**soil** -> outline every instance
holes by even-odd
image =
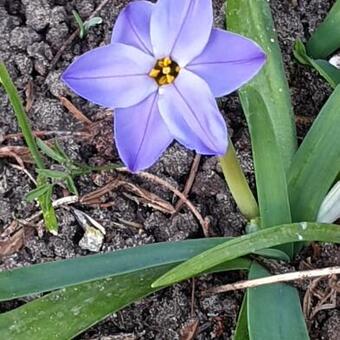
[[[33,103],[27,112],[35,130],[73,132],[58,140],[72,159],[89,164],[102,164],[119,161],[112,139],[111,122],[106,111],[85,101],[67,90],[60,81],[59,76],[75,57],[91,49],[109,42],[112,26],[119,12],[129,0],[111,0],[98,14],[104,19],[102,24],[90,30],[85,39],[76,38],[63,53],[54,70],[50,70],[52,60],[63,43],[77,27],[71,11],[75,8],[82,18],[89,17],[101,0],[0,0],[0,60],[4,61],[22,96],[27,102],[27,83],[33,86]],[[104,198],[112,203],[107,209],[77,205],[78,209],[82,210],[98,221],[106,230],[106,236],[101,251],[108,251],[150,243],[203,237],[202,229],[190,210],[184,207],[174,217],[146,205],[123,188],[118,188]],[[298,135],[301,140],[331,91],[328,85],[309,69],[298,64],[292,56],[292,47],[296,38],[306,39],[325,16],[334,0],[272,0],[271,4],[292,95],[295,111],[305,124],[298,124]],[[179,339],[181,330],[191,317],[191,284],[187,282],[164,290],[113,315],[76,338],[81,339]],[[221,170],[215,158],[202,157],[197,175],[189,198],[203,216],[209,219],[212,235],[235,236],[243,234],[245,223],[223,181]],[[84,232],[72,213],[64,209],[57,210],[60,229],[58,236],[51,235],[38,228],[26,235],[23,247],[13,254],[1,258],[1,270],[49,261],[91,254],[78,245]],[[242,298],[242,293],[238,292],[203,298],[199,298],[199,292],[208,287],[242,278],[242,274],[228,273],[203,278],[196,281],[195,317],[199,320],[199,331],[196,339],[230,339]],[[24,195],[34,187],[27,175],[12,166],[16,161],[8,158],[0,160],[0,233],[5,232],[14,218],[28,218],[39,210],[37,206],[24,200]],[[219,106],[227,122],[247,177],[254,188],[254,180],[249,137],[245,121],[236,94],[219,100]],[[175,143],[166,152],[159,162],[148,171],[183,191],[195,154]],[[337,308],[320,311],[310,323],[311,339],[335,340],[340,338],[340,312],[338,303]],[[340,264],[340,247],[327,244],[305,250],[295,262],[297,268],[308,262],[314,268]],[[23,145],[21,140],[7,140],[4,136],[19,131],[14,116],[4,92],[0,87],[0,145]],[[98,122],[93,129],[94,138],[87,140],[80,139],[73,134],[82,130],[84,126],[60,103],[59,96],[65,96],[90,119]],[[116,178],[116,174],[112,172],[83,176],[75,182],[81,195],[91,192]],[[177,201],[170,192],[159,186],[136,177],[119,175],[124,180],[150,191],[173,205]],[[216,25],[221,27],[225,25],[223,0],[215,0],[214,4]],[[12,309],[26,301],[22,299],[13,302],[0,304],[1,312]],[[55,198],[63,196],[61,189],[55,193]],[[308,285],[300,288],[302,297],[305,293]],[[33,168],[28,166],[29,173],[33,173]],[[133,228],[129,222],[135,223]]]

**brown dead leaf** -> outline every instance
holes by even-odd
[[[21,249],[23,247],[24,243],[24,228],[20,229],[7,239],[0,241],[0,257],[5,256],[11,255],[15,253]]]
[[[120,187],[127,191],[126,196],[134,201],[138,204],[140,203],[151,207],[157,210],[161,211],[165,213],[172,214],[175,212],[175,208],[169,203],[158,196],[132,183],[119,179],[115,179],[104,186],[96,190],[81,197],[80,202],[84,204],[93,205],[99,204],[103,208],[112,206],[112,202],[105,202],[104,196],[108,193]]]
[[[34,100],[34,95],[33,82],[30,80],[29,80],[25,88],[25,89],[26,100],[25,111],[28,112],[31,110]]]
[[[172,205],[155,194],[152,193],[147,190],[140,187],[132,183],[124,181],[120,181],[120,185],[128,191],[136,195],[137,200],[141,203],[145,205],[149,206],[155,209],[168,214],[172,214],[176,212],[175,208]]]
[[[24,163],[33,163],[30,153],[27,147],[19,146],[5,146],[0,148],[0,157],[4,157],[3,158],[7,157],[14,158],[19,165],[24,168]]]
[[[185,324],[181,331],[180,338],[180,340],[194,340],[197,334],[199,322],[197,319],[191,319]]]
[[[71,102],[66,98],[61,96],[59,98],[61,103],[69,112],[73,114],[74,118],[76,119],[85,125],[91,125],[93,122],[88,118]]]

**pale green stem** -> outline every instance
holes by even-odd
[[[235,149],[231,141],[229,141],[229,145],[228,150],[224,156],[220,158],[220,162],[223,172],[226,181],[230,191],[238,207],[242,214],[249,220],[253,219],[259,216],[259,210],[258,205],[250,188],[240,164],[236,154]]]

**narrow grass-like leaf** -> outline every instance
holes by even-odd
[[[37,168],[41,169],[45,167],[43,160],[40,154],[27,116],[17,90],[6,68],[5,64],[0,62],[0,82],[3,86],[8,96],[14,111],[20,128],[23,134],[26,143],[35,162]],[[55,212],[51,201],[47,201],[46,197],[42,196],[38,199],[38,201],[41,208],[44,220],[47,230],[53,233],[57,233],[58,226]],[[38,176],[37,183],[38,181],[38,187],[47,184],[47,179],[42,176]]]
[[[72,193],[77,196],[79,196],[79,193],[75,184],[74,181],[71,176],[69,176],[65,178],[65,184],[67,188],[70,192],[71,193]]]
[[[0,301],[11,299],[31,294],[44,292],[68,286],[129,273],[144,269],[170,264],[175,264],[186,260],[208,249],[225,242],[231,238],[210,238],[206,239],[191,240],[172,243],[160,243],[102,254],[82,257],[49,263],[40,264],[8,271],[0,272]],[[243,269],[248,266],[247,260],[243,259],[239,259],[231,264],[236,268]],[[221,268],[226,269],[225,264]]]
[[[25,141],[38,168],[44,168],[44,163],[39,153],[38,148],[35,141],[29,121],[24,109],[23,105],[16,88],[12,81],[4,63],[0,63],[0,80],[8,96],[16,116],[17,121],[20,128],[23,134]]]
[[[55,179],[64,179],[68,177],[69,175],[65,172],[56,170],[44,169],[37,169],[36,171],[41,175],[47,177]]]
[[[46,193],[50,188],[51,184],[45,184],[41,186],[40,186],[33,190],[28,193],[25,197],[25,198],[28,202],[32,202],[33,200],[37,199]]]
[[[301,308],[299,295],[297,289],[289,285],[282,283],[253,288],[247,290],[247,305],[249,336],[249,340],[308,340],[309,338],[305,322],[303,313]],[[253,262],[247,279],[253,279],[270,276],[270,273],[257,263]]]
[[[313,34],[311,38],[307,44],[307,51],[310,56],[315,59],[325,59],[333,52],[340,48],[340,38],[339,40],[340,32],[340,1],[337,0],[329,13],[324,21],[317,29]]]
[[[295,44],[293,52],[295,57],[300,63],[308,65],[314,68],[334,89],[340,82],[340,70],[332,65],[326,60],[319,59],[315,60],[308,56],[304,45],[301,40],[298,39]]]
[[[257,189],[262,228],[267,228],[276,225],[291,223],[291,216],[286,177],[285,171],[271,121],[266,105],[259,92],[249,85],[246,91],[240,92],[244,111],[247,112],[247,119],[251,137]],[[280,247],[289,257],[293,257],[293,245],[288,244]]]
[[[88,32],[90,28],[98,25],[102,24],[103,20],[101,17],[94,17],[88,20],[84,23],[85,31]]]
[[[338,86],[322,109],[295,156],[288,176],[288,180],[291,208],[293,221],[315,221],[317,216],[318,211],[323,200],[337,176],[340,168],[340,116],[339,112],[340,102],[340,86]]]
[[[72,13],[78,25],[79,29],[79,36],[82,40],[83,39],[86,33],[83,20],[81,18],[77,11],[73,10]]]
[[[318,241],[340,243],[340,229],[339,225],[311,223],[304,222],[284,225],[269,228],[233,239],[206,251],[178,266],[163,276],[153,283],[153,287],[163,286],[175,283],[197,275],[219,264],[251,253],[257,250],[268,248],[283,244],[300,241]]]
[[[229,0],[226,2],[227,10],[227,28],[232,31],[248,37],[256,41],[265,51],[267,55],[267,62],[260,73],[248,85],[257,89],[264,101],[271,119],[280,153],[282,157],[285,170],[289,168],[293,156],[296,150],[296,136],[294,116],[289,91],[288,84],[284,72],[283,64],[279,46],[271,15],[271,13],[268,1],[250,0]],[[240,90],[242,102],[247,93],[248,84]],[[248,111],[244,112],[248,117]],[[267,128],[263,126],[264,131]]]
[[[61,164],[65,163],[66,159],[59,153],[54,150],[41,140],[42,139],[37,138],[36,140],[37,144],[40,149],[44,154],[57,162]]]
[[[72,160],[70,158],[65,152],[59,144],[57,140],[56,140],[52,147],[54,152],[58,154],[59,154],[59,156],[63,158],[65,161],[71,164],[72,162]]]

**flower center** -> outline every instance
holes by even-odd
[[[179,65],[168,57],[164,57],[166,58],[160,59],[158,60],[155,65],[153,69],[150,71],[149,76],[155,79],[155,80],[159,86],[166,85],[173,83],[180,71],[180,69]]]

